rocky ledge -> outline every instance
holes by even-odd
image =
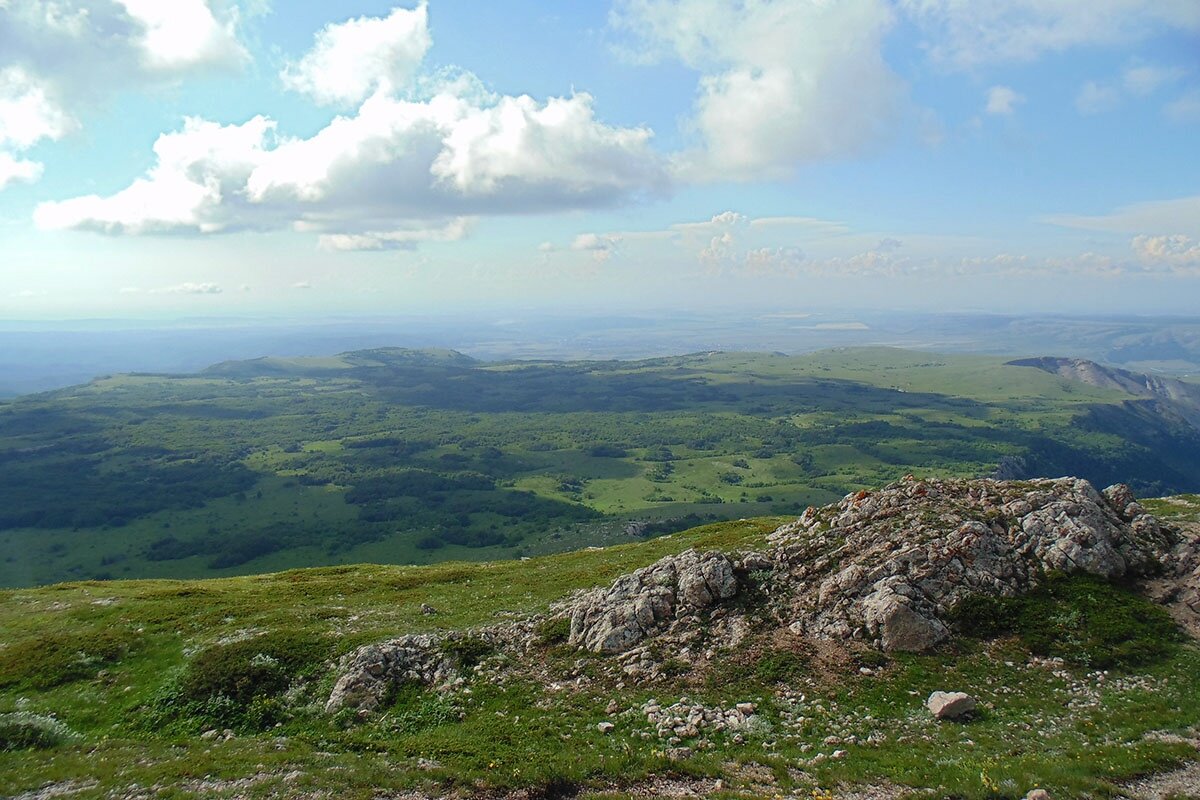
[[[651,644],[696,666],[734,648],[747,634],[780,631],[801,639],[894,651],[924,651],[936,646],[950,636],[949,612],[970,595],[1015,596],[1032,590],[1051,573],[1084,573],[1141,585],[1151,598],[1167,606],[1186,629],[1200,632],[1200,538],[1196,530],[1166,526],[1144,510],[1124,484],[1098,491],[1084,479],[1069,478],[1026,481],[966,480],[920,480],[908,478],[875,492],[860,491],[822,509],[810,508],[798,519],[772,532],[763,551],[735,553],[685,551],[618,578],[609,586],[581,592],[551,609],[550,615],[463,634],[418,635],[360,648],[342,661],[342,672],[327,706],[330,711],[349,706],[368,711],[378,705],[391,686],[411,680],[429,686],[452,686],[463,670],[445,641],[468,636],[485,639],[515,665],[525,662],[538,645],[536,631],[550,620],[569,624],[568,645],[615,657],[625,676],[636,681],[657,676]]]

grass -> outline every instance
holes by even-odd
[[[718,523],[647,541],[513,562],[440,564],[426,567],[346,566],[200,581],[87,582],[0,592],[0,742],[0,796],[73,780],[84,799],[156,784],[178,798],[236,792],[248,797],[293,796],[324,791],[355,799],[408,788],[498,790],[528,786],[543,793],[634,782],[643,776],[723,776],[736,787],[743,772],[770,775],[771,792],[829,790],[845,783],[893,783],[965,798],[1017,797],[1039,784],[1056,796],[1111,795],[1117,782],[1194,758],[1194,750],[1153,733],[1186,733],[1200,716],[1200,653],[1125,589],[1086,579],[1059,579],[1004,611],[1017,622],[984,630],[984,607],[976,607],[975,635],[933,655],[883,657],[865,650],[848,663],[789,648],[742,648],[719,675],[697,675],[687,659],[675,659],[667,677],[651,686],[617,684],[608,659],[566,649],[564,622],[545,622],[537,634],[549,683],[519,670],[500,684],[476,677],[460,690],[440,693],[409,686],[394,692],[385,711],[365,723],[323,713],[338,656],[361,644],[415,631],[460,630],[546,609],[551,602],[685,548],[754,549],[783,518]],[[638,709],[650,696],[667,705],[685,696],[712,706],[757,702],[761,722],[742,737],[718,736],[683,761],[673,760]],[[923,711],[924,698],[935,689],[967,689],[981,701],[981,712],[967,723],[937,724]],[[481,640],[468,634],[447,644],[460,663],[490,670],[497,656]],[[1095,656],[1119,641],[1165,643],[1164,647],[1128,649],[1102,678]],[[107,631],[119,642],[103,660],[66,658],[108,641]],[[56,642],[41,662],[27,663],[43,642]],[[202,731],[229,728],[237,735],[200,738]],[[569,683],[582,675],[580,686],[555,691],[549,682]],[[1065,656],[1064,662],[1036,661],[1038,654]],[[601,720],[616,724],[610,735],[596,729]],[[811,760],[841,749],[845,758]]]

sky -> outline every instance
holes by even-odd
[[[1145,314],[1194,313],[1200,306],[1200,3],[1195,0],[540,0],[433,0],[403,3],[254,0],[0,0],[0,320],[546,312],[819,310],[824,308]]]

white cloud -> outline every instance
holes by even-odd
[[[68,115],[51,100],[45,87],[21,66],[0,67],[0,191],[11,182],[20,181],[30,183],[38,180],[44,170],[41,163],[22,158],[17,155],[33,147],[43,140],[55,140],[60,138],[74,125]]]
[[[359,234],[324,234],[319,237],[319,246],[326,250],[342,251],[414,250],[421,242],[445,242],[461,240],[467,235],[474,221],[473,218],[460,217],[439,225],[404,228],[382,231],[370,231]]]
[[[1164,106],[1164,114],[1172,121],[1182,123],[1200,120],[1200,89],[1192,89]]]
[[[906,91],[903,83],[889,68],[881,55],[882,41],[894,22],[891,7],[883,0],[742,0],[623,0],[611,16],[612,23],[642,39],[644,58],[674,58],[701,72],[693,115],[687,124],[700,144],[677,157],[678,174],[692,180],[739,181],[787,177],[798,163],[856,153],[891,134]]]
[[[1145,96],[1153,93],[1166,84],[1173,82],[1183,77],[1187,71],[1180,67],[1149,64],[1136,64],[1127,68],[1122,77],[1124,88],[1135,95]]]
[[[935,60],[956,68],[970,68],[991,63],[1032,61],[1045,54],[1064,51],[1073,47],[1136,41],[1165,30],[1200,31],[1200,4],[1192,0],[899,0],[899,6],[922,26],[927,36],[926,48]]]
[[[987,114],[1009,116],[1015,112],[1015,106],[1025,102],[1025,97],[1009,87],[999,85],[991,87],[988,91],[985,109]]]
[[[136,23],[140,29],[134,36],[140,48],[143,64],[150,70],[172,72],[206,66],[235,64],[249,58],[237,37],[238,7],[230,7],[220,20],[206,0],[115,0]]]
[[[17,158],[0,150],[0,190],[4,189],[9,183],[20,181],[20,182],[31,183],[39,179],[44,168],[40,163]]]
[[[43,229],[77,229],[101,232],[138,234],[183,231],[210,233],[234,228],[271,227],[265,220],[252,218],[242,212],[247,209],[244,192],[245,183],[264,156],[265,141],[275,124],[260,115],[241,125],[222,125],[195,118],[186,119],[183,131],[161,135],[153,147],[157,160],[148,175],[108,198],[92,195],[39,204],[34,215],[36,224]]]
[[[1148,265],[1166,267],[1178,270],[1200,272],[1200,242],[1183,234],[1154,236],[1140,235],[1132,239],[1131,246],[1137,258]]]
[[[808,231],[832,234],[844,233],[850,230],[844,223],[831,221],[813,217],[797,216],[779,216],[775,217],[761,217],[751,220],[749,224],[753,228],[781,228],[794,227],[804,229]]]
[[[1075,103],[1077,110],[1083,114],[1097,114],[1115,109],[1120,101],[1120,93],[1118,89],[1092,81],[1087,81],[1081,88],[1076,98]]]
[[[81,110],[105,101],[118,89],[167,84],[191,70],[235,67],[249,58],[237,37],[239,7],[229,2],[195,0],[0,0],[0,159],[6,158],[12,176],[12,162],[21,164],[20,180],[35,180],[41,175],[41,165],[14,156],[45,140],[56,140],[80,125],[75,117]]]
[[[1174,199],[1139,203],[1121,207],[1108,214],[1090,215],[1061,214],[1043,217],[1040,221],[1064,227],[1105,232],[1137,234],[1184,234],[1200,238],[1200,195]]]
[[[803,251],[795,247],[777,247],[775,248],[758,248],[747,251],[743,259],[744,269],[748,274],[758,276],[785,275],[793,275],[802,270],[807,259]]]
[[[46,87],[20,66],[10,66],[0,69],[0,148],[19,150],[28,149],[44,139],[58,139],[70,129],[71,122],[67,114],[49,98]]]
[[[338,24],[330,24],[316,35],[313,49],[297,62],[289,63],[280,74],[285,86],[308,94],[321,103],[358,103],[380,88],[399,89],[408,82],[431,46],[426,3],[422,3],[412,10],[397,7],[385,18],[362,17]]]
[[[600,264],[609,261],[619,248],[621,238],[619,234],[600,235],[593,233],[584,233],[576,236],[571,245],[571,249],[577,251],[590,252],[594,260]]]
[[[307,280],[303,280],[292,284],[292,288],[300,290],[307,290],[312,288],[311,282]]]
[[[210,233],[243,229],[293,229],[325,235],[319,244],[333,250],[409,248],[422,241],[447,240],[465,235],[467,218],[488,214],[517,214],[608,206],[667,191],[666,166],[649,145],[652,134],[648,129],[612,127],[595,119],[591,96],[581,93],[540,102],[528,97],[494,97],[482,92],[471,75],[427,82],[428,99],[401,99],[385,79],[352,115],[338,116],[310,138],[276,137],[274,122],[261,117],[233,126],[189,118],[182,131],[162,135],[154,146],[157,162],[147,175],[114,195],[81,197],[40,206],[34,216],[40,226],[132,234],[175,232]],[[425,24],[424,7],[413,13]]]
[[[186,282],[181,284],[149,290],[149,294],[177,294],[200,295],[213,295],[222,293],[221,287],[213,283],[204,283]]]

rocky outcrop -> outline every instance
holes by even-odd
[[[654,564],[618,578],[611,586],[584,593],[570,603],[566,612],[570,620],[569,643],[599,653],[619,653],[628,650],[643,640],[664,631],[676,621],[706,609],[737,594],[738,586],[733,563],[728,556],[718,552],[700,553],[693,549],[676,555],[665,557]]]
[[[948,637],[946,613],[969,594],[1015,595],[1032,589],[1047,571],[1084,572],[1111,579],[1144,576],[1161,570],[1173,544],[1154,518],[1144,513],[1125,486],[1110,487],[1103,496],[1085,480],[1069,478],[1021,482],[978,480],[921,481],[909,479],[877,491],[852,494],[835,506],[810,510],[798,521],[780,528],[771,537],[784,565],[781,583],[790,586],[792,631],[814,637],[864,640],[888,651],[922,651]]]
[[[625,678],[637,681],[655,680],[663,656],[697,665],[736,651],[751,635],[856,644],[890,651],[925,651],[950,637],[950,610],[970,595],[1016,596],[1035,588],[1049,572],[1088,573],[1106,578],[1140,581],[1150,597],[1167,605],[1185,628],[1200,636],[1200,526],[1167,527],[1146,512],[1126,486],[1116,485],[1099,492],[1085,480],[1068,478],[1027,481],[967,480],[920,480],[909,478],[874,492],[859,491],[823,509],[810,508],[797,520],[773,531],[763,552],[734,554],[688,550],[617,578],[609,585],[582,592],[551,608],[550,619],[569,621],[568,643],[580,649],[620,656],[612,662]],[[368,713],[382,706],[392,688],[408,682],[435,688],[450,687],[485,668],[462,663],[463,639],[479,640],[502,656],[496,663],[532,665],[531,652],[545,647],[546,618],[528,617],[473,631],[414,635],[360,648],[346,657],[326,707],[330,712],[349,707]]]
[[[1165,605],[1177,622],[1194,637],[1200,638],[1200,523],[1182,523],[1180,527],[1180,532],[1171,551],[1164,560],[1165,570],[1146,583],[1145,590],[1150,599]]]
[[[340,666],[340,675],[325,706],[325,711],[331,713],[344,708],[353,708],[363,711],[374,711],[384,703],[388,694],[405,683],[434,687],[448,686],[459,678],[459,663],[446,652],[442,638],[431,634],[414,634],[390,641],[361,647],[344,658]]]

